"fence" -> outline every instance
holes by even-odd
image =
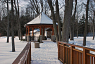
[[[27,44],[23,50],[15,60],[12,64],[31,64],[31,42],[27,43]]]
[[[62,62],[64,63],[62,64],[95,64],[95,55],[91,52],[94,52],[95,54],[95,49],[88,48],[76,45],[66,43],[62,42],[58,42],[58,59]]]

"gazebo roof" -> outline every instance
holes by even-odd
[[[26,25],[30,25],[34,24],[32,25],[41,24],[53,24],[52,20],[45,14],[42,12],[43,13],[39,13],[41,14],[34,19],[27,23]]]

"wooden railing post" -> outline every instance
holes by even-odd
[[[58,41],[58,60],[60,57],[60,46]]]
[[[30,51],[29,52],[30,62],[31,64],[31,41],[30,43]]]
[[[83,49],[83,64],[90,64],[90,60],[86,60],[91,58],[90,57],[88,58],[87,59],[87,54],[85,53],[89,53],[89,50],[86,50],[84,47]]]
[[[76,48],[73,46],[71,46],[70,53],[70,64],[73,64],[73,48]]]
[[[65,61],[65,44],[63,44],[63,64]]]

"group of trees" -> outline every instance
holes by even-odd
[[[93,40],[94,38],[94,29],[95,13],[95,3],[94,5],[95,1],[93,0],[87,0],[87,2],[83,2],[80,4],[76,1],[78,0],[59,0],[61,1],[57,0],[30,0],[29,3],[26,8],[22,9],[21,8],[19,5],[19,0],[0,0],[0,6],[1,4],[0,11],[0,30],[2,34],[3,35],[7,35],[7,42],[9,42],[9,37],[11,34],[12,38],[12,51],[15,51],[14,36],[14,35],[18,35],[20,40],[21,38],[22,40],[22,35],[24,35],[25,31],[24,24],[25,24],[36,17],[37,16],[42,12],[43,12],[50,17],[53,21],[54,32],[56,37],[56,41],[58,42],[59,41],[69,42],[68,41],[70,35],[70,40],[74,40],[74,37],[76,34],[78,38],[78,34],[82,34],[84,35],[83,44],[85,47],[86,43],[86,36],[89,31],[88,30],[89,27],[91,30],[93,33]],[[56,23],[58,23],[58,30],[57,32],[57,27]],[[93,28],[92,30],[90,27],[94,27]],[[62,34],[61,32],[62,29]]]

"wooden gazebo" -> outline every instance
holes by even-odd
[[[32,35],[31,36],[33,36],[34,30],[34,29],[39,28],[40,30],[40,35],[45,36],[44,32],[45,34],[45,28],[51,28],[52,30],[52,35],[54,35],[53,21],[45,14],[42,12],[43,13],[39,13],[41,14],[34,19],[26,24],[25,23],[26,31],[26,35],[29,36],[30,36],[30,35],[29,31],[30,33],[30,29],[32,29]],[[43,34],[42,32],[43,29]]]

